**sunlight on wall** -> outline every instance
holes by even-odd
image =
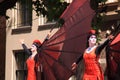
[[[114,2],[118,2],[118,0],[109,0],[106,2],[110,3]]]

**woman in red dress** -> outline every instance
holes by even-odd
[[[24,42],[25,41],[21,40],[22,47],[24,48],[25,52],[29,54],[30,55],[26,62],[28,71],[27,80],[37,80],[37,78],[35,68],[36,68],[35,57],[36,56],[38,52],[38,48],[41,46],[41,42],[38,40],[34,40],[30,50],[31,50],[30,52],[24,43]],[[38,67],[37,66],[37,68],[38,68]]]
[[[83,80],[104,80],[104,78],[102,70],[101,70],[99,62],[98,63],[100,53],[104,47],[108,44],[109,40],[108,38],[103,44],[102,44],[98,46],[96,46],[96,43],[97,39],[95,33],[95,31],[93,30],[91,30],[89,35],[88,38],[88,48],[85,50],[83,55],[79,57],[79,59],[75,62],[72,64],[72,70],[76,69],[77,65],[79,62],[79,61],[83,59],[84,60],[85,68],[83,78]],[[109,37],[110,39],[114,37],[111,37],[113,36]]]

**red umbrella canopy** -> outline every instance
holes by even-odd
[[[120,80],[120,33],[118,33],[113,40],[112,40],[108,46],[106,52],[107,50],[106,54],[107,52],[107,70],[108,80]]]
[[[58,59],[58,60],[63,63],[62,64],[66,65],[69,69],[71,69],[71,65],[83,52],[86,47],[87,35],[87,34],[91,28],[91,22],[94,15],[94,11],[91,9],[90,4],[90,0],[74,0],[65,11],[62,15],[61,18],[63,18],[65,21],[64,25],[61,27],[59,31],[52,36],[49,40],[46,45],[48,49],[47,50],[51,48],[52,46],[53,48],[53,53],[54,51],[54,50],[59,54]],[[57,48],[54,48],[55,47]]]
[[[95,13],[91,8],[90,5],[90,0],[73,0],[73,2],[72,2],[61,16],[61,18],[63,18],[65,22],[61,28],[47,41],[42,45],[42,49],[41,52],[42,58],[44,62],[42,63],[48,67],[46,69],[50,68],[49,69],[49,73],[48,70],[45,71],[46,75],[48,73],[52,74],[56,80],[68,80],[68,78],[72,75],[71,68],[72,63],[81,55],[86,47],[87,34],[91,28],[91,22],[93,17]],[[50,80],[50,78],[48,79]],[[52,80],[54,80],[53,78]]]

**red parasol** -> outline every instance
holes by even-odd
[[[68,78],[72,75],[71,68],[71,64],[75,61],[76,61],[79,56],[82,55],[83,52],[86,47],[87,34],[91,28],[91,22],[93,17],[95,13],[91,8],[90,5],[90,0],[73,0],[73,1],[68,7],[62,15],[61,18],[63,18],[65,22],[63,26],[47,41],[42,45],[41,50],[41,54],[43,66],[44,74],[48,78],[44,80],[68,80]]]
[[[120,80],[120,33],[118,33],[112,41],[111,41],[106,50],[107,52],[106,51],[107,55],[107,72],[108,80]]]

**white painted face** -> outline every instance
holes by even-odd
[[[37,47],[34,45],[31,46],[31,51],[34,52],[37,50]]]
[[[89,39],[89,43],[96,44],[96,42],[97,40],[95,35],[91,35]]]

